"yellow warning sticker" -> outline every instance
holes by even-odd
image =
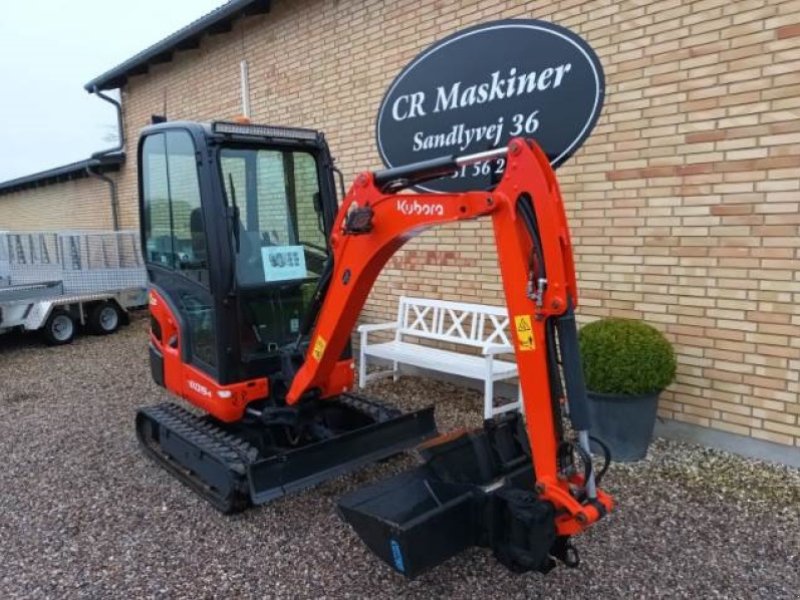
[[[535,350],[535,341],[533,336],[532,321],[531,315],[520,315],[514,317],[518,343],[519,347],[521,351],[531,351]]]
[[[317,362],[321,361],[321,359],[325,351],[326,347],[326,342],[324,338],[320,335],[318,335],[314,344],[312,352],[312,355]]]

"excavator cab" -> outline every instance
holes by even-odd
[[[184,362],[224,384],[246,381],[281,371],[281,351],[301,337],[301,325],[312,310],[314,292],[330,258],[327,240],[337,205],[330,155],[323,136],[312,130],[262,127],[228,123],[175,123],[162,123],[144,130],[140,147],[140,196],[142,200],[141,226],[147,267],[153,289],[159,290],[183,318]]]
[[[332,265],[329,240],[337,205],[332,159],[323,135],[313,130],[234,123],[165,122],[144,129],[138,149],[141,236],[150,289],[150,361],[153,380],[208,414],[200,418],[172,404],[143,408],[137,415],[137,434],[146,451],[226,513],[265,501],[411,447],[435,433],[432,408],[405,414],[349,392],[355,374],[349,340],[345,344],[326,383],[310,391],[298,406],[287,406],[284,397],[298,367],[302,365]]]

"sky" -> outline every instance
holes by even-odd
[[[224,0],[138,0],[131,2],[100,0],[6,0],[0,11],[0,182],[88,158],[94,152],[114,145],[110,136],[116,132],[116,114],[112,105],[84,91],[83,85],[92,79],[224,3]]]

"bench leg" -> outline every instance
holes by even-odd
[[[397,382],[399,378],[399,365],[397,361],[393,361],[392,366],[393,364],[393,382]]]
[[[362,332],[361,341],[359,348],[359,389],[363,389],[366,384],[366,379],[367,369],[365,347],[367,340],[366,332]]]
[[[486,371],[485,374],[484,413],[484,420],[492,419],[494,415],[494,401],[493,360],[494,356],[490,353],[485,356]]]
[[[493,384],[494,383],[490,375],[485,381],[484,410],[484,420],[492,419],[494,415]]]

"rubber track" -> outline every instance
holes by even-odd
[[[205,418],[199,417],[172,403],[165,403],[140,409],[137,417],[137,436],[153,458],[182,481],[189,485],[223,512],[235,512],[247,507],[249,500],[245,476],[249,465],[258,458],[258,451],[246,441],[220,428]],[[183,466],[173,459],[169,459],[163,449],[154,446],[141,432],[138,423],[139,418],[145,418],[163,428],[170,430],[207,455],[226,470],[236,489],[233,497],[224,498],[211,492],[201,481],[199,477],[189,475]]]
[[[337,401],[368,416],[378,422],[382,422],[396,417],[401,415],[402,411],[389,405],[379,403],[360,395],[351,393],[347,393],[338,397]]]

